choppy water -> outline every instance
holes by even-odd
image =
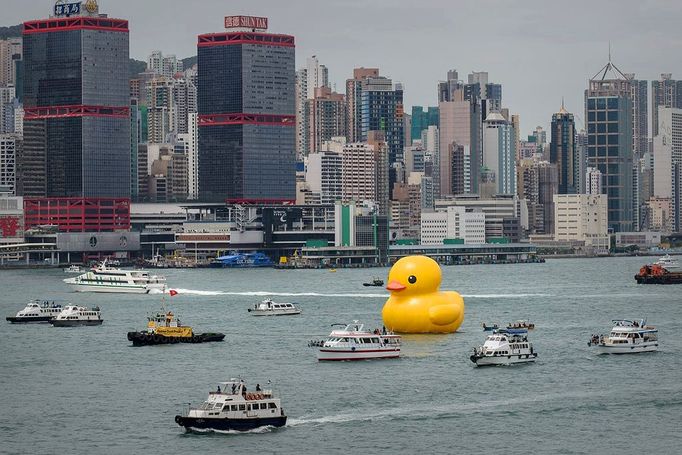
[[[67,275],[60,271],[0,271],[0,316],[14,315],[30,297],[101,306],[105,323],[101,327],[55,328],[44,325],[0,325],[0,453],[331,453],[590,453],[679,453],[682,415],[682,340],[677,329],[682,313],[682,286],[639,286],[633,278],[643,258],[612,258],[583,260],[556,260],[541,264],[444,267],[444,289],[455,289],[465,296],[466,320],[456,335],[404,336],[403,355],[399,360],[319,364],[306,341],[327,335],[330,324],[358,319],[372,327],[381,325],[380,311],[387,295],[381,288],[365,288],[360,284],[375,275],[387,275],[388,269],[321,271],[229,270],[165,270],[170,286],[180,291],[167,306],[198,331],[221,331],[227,334],[225,343],[132,348],[125,332],[144,328],[146,314],[158,309],[161,297],[73,293],[60,281]],[[271,379],[290,419],[286,428],[242,434],[185,434],[172,420],[188,402],[199,403],[218,381],[237,375],[262,384]],[[538,327],[530,334],[540,358],[536,364],[476,369],[468,359],[470,349],[484,340],[481,322],[505,322],[530,317]],[[627,356],[595,356],[585,345],[591,334],[608,331],[611,318],[645,317],[660,329],[661,349],[658,353]],[[300,317],[252,318],[245,309],[263,297],[299,302],[305,311]]]

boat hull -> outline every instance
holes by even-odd
[[[635,275],[635,279],[638,284],[678,284],[682,283],[682,272],[670,272],[660,275],[643,275],[639,274]]]
[[[318,361],[342,361],[365,360],[381,359],[400,358],[400,348],[394,349],[366,350],[347,350],[349,349],[337,350],[325,348],[318,351]]]
[[[61,320],[53,319],[48,322],[55,327],[64,327],[87,326],[93,326],[100,325],[103,323],[103,319],[95,320]]]
[[[532,354],[519,354],[508,356],[481,356],[471,355],[470,360],[478,366],[510,365],[513,364],[534,362],[537,356],[537,352]]]
[[[234,419],[220,418],[200,418],[175,415],[175,422],[189,431],[197,430],[240,431],[247,431],[266,426],[281,427],[286,424],[287,416],[283,416],[260,418]]]
[[[208,333],[196,334],[191,337],[169,337],[162,335],[155,334],[151,335],[143,332],[128,332],[127,336],[128,340],[133,342],[133,346],[157,345],[162,344],[193,343],[216,342],[223,341],[225,335],[221,333]]]
[[[301,310],[284,311],[278,310],[269,311],[265,310],[259,310],[249,309],[248,311],[254,316],[278,316],[293,315],[297,315],[301,314]]]
[[[147,294],[153,291],[165,292],[165,285],[152,284],[143,286],[121,285],[120,286],[80,284],[66,281],[68,285],[69,283],[75,291],[80,292],[109,293],[124,293]]]
[[[39,316],[37,317],[6,317],[6,320],[13,324],[19,324],[40,323],[47,323],[51,321],[56,316]]]
[[[636,345],[613,345],[599,344],[593,346],[598,354],[631,354],[645,352],[653,352],[658,350],[658,342],[652,343],[643,343]]]

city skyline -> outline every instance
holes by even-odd
[[[383,75],[404,84],[406,112],[414,105],[432,106],[437,104],[436,85],[450,69],[457,69],[461,77],[473,71],[488,71],[491,80],[504,86],[503,106],[520,115],[522,138],[538,125],[548,129],[552,114],[557,111],[563,96],[567,111],[576,114],[576,129],[584,128],[584,91],[587,81],[608,59],[609,41],[613,60],[624,72],[635,73],[638,80],[658,80],[661,73],[682,74],[682,63],[668,57],[682,41],[682,33],[674,25],[682,10],[682,5],[654,0],[643,2],[573,2],[570,10],[537,1],[511,2],[463,2],[453,7],[448,3],[435,0],[425,1],[416,9],[401,1],[358,2],[296,3],[294,7],[266,0],[256,4],[239,1],[229,5],[213,0],[203,1],[200,8],[183,8],[183,2],[175,1],[135,3],[129,0],[103,1],[99,2],[110,17],[130,20],[131,58],[145,60],[154,49],[183,58],[196,54],[196,36],[202,33],[223,31],[221,17],[233,14],[269,16],[271,32],[294,34],[297,48],[296,68],[304,67],[307,56],[316,55],[329,69],[330,86],[340,92],[355,67],[379,67]],[[52,0],[29,3],[13,1],[17,8],[5,8],[3,25],[8,26],[48,15],[53,5]],[[556,17],[562,17],[562,24],[557,24]],[[423,52],[433,45],[434,52]],[[452,43],[452,47],[443,47],[442,43]]]

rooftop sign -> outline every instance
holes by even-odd
[[[224,19],[224,25],[226,29],[235,28],[242,28],[255,29],[266,30],[268,27],[268,17],[240,16],[226,16]]]

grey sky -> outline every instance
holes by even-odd
[[[633,72],[641,79],[658,79],[661,72],[672,72],[674,77],[682,79],[682,27],[682,2],[655,0],[564,1],[546,0],[322,0],[314,1],[248,0],[100,0],[100,11],[130,21],[131,56],[143,60],[154,49],[184,57],[196,54],[196,34],[222,31],[222,16],[234,14],[269,16],[270,31],[291,34],[296,37],[298,67],[303,66],[306,57],[315,54],[329,69],[331,81],[340,91],[356,66],[379,66],[382,74],[404,83],[407,111],[414,105],[436,105],[436,82],[445,78],[448,69],[455,68],[463,79],[469,71],[488,71],[491,81],[503,84],[503,105],[520,114],[522,138],[537,125],[548,126],[552,113],[557,111],[564,95],[567,109],[576,114],[581,126],[583,114],[583,92],[587,82],[607,61],[608,42],[612,42],[612,61],[625,73]],[[0,0],[3,6],[1,25],[11,25],[27,20],[48,17],[54,2],[49,0]]]

